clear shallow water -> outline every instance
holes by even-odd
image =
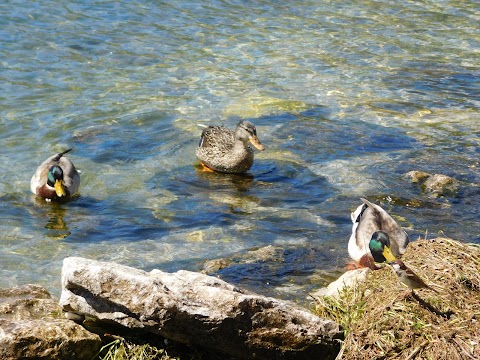
[[[0,287],[36,282],[59,294],[61,262],[65,256],[80,256],[117,262],[149,270],[202,269],[205,260],[234,256],[262,246],[278,245],[286,249],[280,258],[234,266],[219,272],[220,277],[264,294],[302,300],[310,288],[320,287],[340,272],[348,257],[346,246],[351,230],[350,213],[359,204],[359,196],[368,197],[396,216],[412,238],[444,235],[464,241],[480,242],[479,196],[480,90],[480,8],[475,1],[366,1],[361,4],[305,1],[278,5],[274,2],[213,1],[206,4],[186,1],[65,2],[52,0],[35,2],[9,1],[0,4],[0,199]],[[196,170],[194,153],[202,129],[197,124],[222,124],[233,128],[242,117],[253,121],[267,150],[257,154],[255,164],[247,176],[204,174]],[[69,157],[82,172],[81,196],[71,203],[59,205],[39,202],[29,192],[29,179],[41,160],[68,147],[74,148]],[[403,177],[410,169],[450,175],[461,181],[458,197],[432,199]]]

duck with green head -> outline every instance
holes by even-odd
[[[47,201],[62,201],[70,198],[78,192],[80,181],[80,177],[78,172],[72,162],[64,155],[73,149],[69,149],[65,151],[52,156],[43,162],[36,170],[31,179],[31,192],[44,199]]]
[[[250,122],[246,120],[241,120],[234,131],[222,126],[209,126],[203,130],[196,154],[205,170],[215,171],[223,173],[243,173],[250,169],[253,163],[254,157],[253,148],[249,145],[251,144],[257,149],[263,151],[265,148],[258,138],[255,126]]]
[[[390,262],[395,260],[404,253],[409,242],[408,235],[386,211],[379,206],[368,201],[362,198],[363,204],[358,207],[352,214],[351,218],[353,223],[351,236],[348,245],[348,251],[351,258],[360,266],[369,267],[373,269],[379,268],[375,263]]]

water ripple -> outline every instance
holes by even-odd
[[[0,167],[1,265],[0,287],[38,281],[58,293],[61,262],[65,256],[75,255],[119,262],[148,269],[200,269],[204,260],[244,253],[249,248],[276,245],[285,249],[281,264],[238,265],[220,275],[260,292],[290,297],[287,293],[302,294],[302,287],[321,272],[336,275],[346,260],[346,244],[351,226],[349,215],[363,195],[373,199],[397,215],[412,237],[442,234],[463,240],[479,242],[478,204],[479,162],[480,80],[478,6],[476,1],[402,2],[390,0],[354,2],[323,1],[255,2],[215,0],[207,3],[188,1],[95,1],[80,2],[7,0],[0,7],[0,143],[3,158]],[[203,125],[220,124],[233,128],[242,117],[254,122],[267,151],[256,154],[255,164],[245,177],[199,173],[194,154]],[[81,197],[62,205],[39,203],[29,193],[29,179],[36,166],[45,158],[68,147],[74,147],[69,156],[82,173]],[[402,176],[413,169],[449,175],[461,181],[457,197],[432,199]]]

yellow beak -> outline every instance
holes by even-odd
[[[391,262],[396,260],[396,258],[393,253],[390,247],[384,246],[383,253],[382,253],[385,258],[387,262]]]
[[[249,140],[257,149],[262,151],[265,150],[265,146],[262,144],[261,143],[257,136],[254,135],[249,138]]]
[[[62,180],[56,180],[54,185],[55,191],[58,197],[66,196],[66,192],[63,186]]]

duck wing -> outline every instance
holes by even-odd
[[[356,237],[357,244],[360,248],[364,248],[367,253],[371,253],[368,246],[370,240],[373,233],[381,229],[381,223],[375,212],[365,203],[359,206],[360,211],[354,221],[355,239]],[[358,208],[356,212],[358,212]]]
[[[80,182],[80,178],[79,174],[71,160],[66,157],[61,157],[58,161],[58,165],[62,168],[64,175],[64,185],[68,190],[71,195],[77,193],[79,188]]]
[[[216,148],[220,151],[227,151],[233,147],[235,140],[235,136],[234,132],[227,128],[220,126],[209,126],[202,131],[199,147],[204,148]]]
[[[404,230],[398,224],[384,209],[377,205],[372,203],[362,197],[361,199],[364,205],[368,207],[363,213],[357,231],[360,229],[371,236],[372,233],[379,230],[386,232],[389,236],[392,250],[395,256],[403,255],[409,242],[408,236]]]

